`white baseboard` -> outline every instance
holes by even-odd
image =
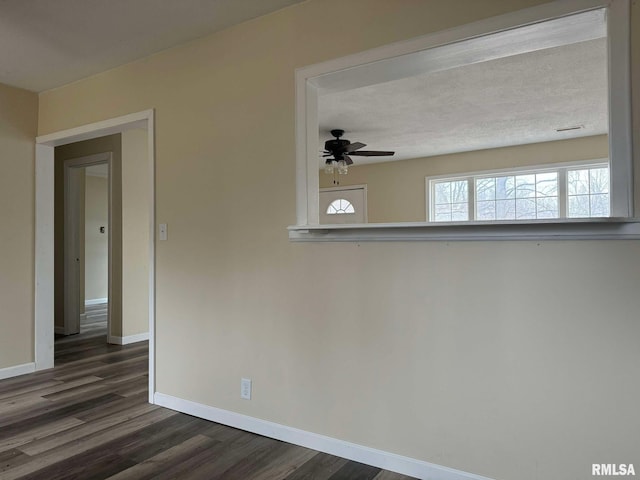
[[[149,338],[149,332],[137,334],[123,337],[108,335],[108,343],[120,345],[125,345],[142,341],[147,341]]]
[[[66,332],[64,327],[62,326],[55,326],[54,328],[54,332],[55,334],[66,335]]]
[[[439,465],[375,449],[314,433],[275,423],[156,392],[153,397],[153,403],[160,406],[243,430],[308,448],[391,471],[423,479],[436,480],[492,480],[485,477]]]
[[[35,363],[27,363],[23,364],[14,366],[0,369],[0,380],[13,377],[30,373],[33,373],[35,370]]]
[[[98,299],[93,299],[85,300],[85,306],[96,305],[100,304],[104,304],[108,303],[108,298],[96,298]]]

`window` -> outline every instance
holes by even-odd
[[[336,199],[329,205],[327,209],[326,214],[330,215],[339,214],[352,214],[356,212],[353,206],[348,200],[344,199]]]
[[[468,184],[467,180],[455,180],[451,181],[446,181],[434,182],[433,186],[434,190],[434,221],[465,221],[469,220]]]
[[[607,166],[597,166],[588,168],[569,170],[567,174],[568,214],[567,216],[571,218],[580,217],[606,217],[610,215],[609,182],[609,172]]]
[[[547,167],[520,171],[482,172],[467,176],[431,179],[427,178],[429,222],[534,220],[539,219],[607,217],[610,213],[609,182],[609,168],[607,163],[598,162],[584,165]]]

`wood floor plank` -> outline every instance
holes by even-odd
[[[89,424],[77,419],[78,424],[51,438],[34,439],[34,441],[20,447],[20,450],[26,454],[34,456],[68,443],[79,440],[90,435],[107,429],[159,408],[159,407],[149,404],[139,404],[128,409],[102,418]]]
[[[298,446],[284,443],[285,447],[279,455],[275,454],[270,458],[266,458],[262,466],[251,472],[250,477],[253,480],[279,480],[287,477],[294,472],[308,461],[318,454],[319,452]]]
[[[224,476],[226,471],[238,463],[251,457],[252,453],[265,444],[269,444],[273,440],[263,437],[242,435],[235,442],[223,443],[216,443],[210,448],[190,457],[184,461],[173,465],[156,476],[153,480],[171,480],[197,474],[202,479],[213,480],[226,478],[230,479],[234,477]]]
[[[387,471],[381,471],[375,478],[374,476],[374,480],[413,480],[413,478],[405,475],[393,472]]]
[[[148,480],[157,478],[158,474],[170,468],[176,464],[180,464],[202,452],[210,449],[219,442],[209,437],[199,434],[192,437],[137,464],[110,477],[109,480]]]
[[[49,381],[39,382],[34,384],[26,385],[20,388],[13,389],[0,393],[0,402],[27,394],[33,394],[34,391],[38,391],[44,388],[45,389],[54,386],[59,385],[63,382],[60,380],[47,380]]]
[[[102,418],[134,407],[138,405],[152,405],[147,403],[148,399],[148,393],[146,392],[128,397],[118,397],[106,405],[100,405],[75,414],[75,417],[85,421],[86,422],[92,422]]]
[[[52,464],[44,468],[21,477],[20,480],[60,480],[81,479],[102,480],[133,465],[131,461],[120,457],[114,453],[107,450],[95,449],[88,452],[83,452],[67,459],[67,461]]]
[[[6,470],[28,462],[32,459],[29,456],[20,451],[16,449],[0,452],[0,474]],[[1,474],[0,478],[2,478]]]
[[[326,480],[328,479],[349,461],[345,459],[324,453],[319,453],[305,463],[288,476],[285,478],[288,480]]]
[[[183,443],[187,439],[196,435],[200,435],[202,431],[206,430],[208,422],[204,420],[184,415],[176,415],[139,431],[125,439],[121,439],[114,447],[119,454],[138,462],[144,461],[177,444]]]
[[[38,425],[32,428],[24,430],[6,437],[3,432],[0,432],[0,441],[0,452],[17,448],[36,441],[73,428],[84,423],[84,422],[73,417],[68,417],[56,421]]]
[[[176,413],[168,410],[158,409],[118,425],[105,431],[99,432],[80,439],[76,439],[39,455],[34,456],[32,461],[14,468],[10,469],[3,473],[3,480],[16,480],[21,477],[29,475],[64,461],[65,464],[70,465],[69,459],[83,453],[98,447],[101,450],[105,450],[102,446],[106,443],[153,423]]]
[[[375,467],[352,461],[348,461],[346,464],[330,477],[330,480],[372,480],[381,472],[380,468]]]

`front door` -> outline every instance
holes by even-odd
[[[366,185],[336,187],[320,189],[319,198],[319,216],[320,224],[358,224],[367,223],[366,194]]]

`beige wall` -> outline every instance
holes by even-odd
[[[341,186],[367,184],[368,223],[403,222],[426,222],[425,197],[425,177],[439,175],[454,175],[485,170],[526,167],[546,164],[608,158],[608,140],[606,135],[576,139],[483,150],[400,161],[350,166],[348,175],[339,177]],[[333,175],[327,175],[321,169],[319,174],[320,188],[332,187]]]
[[[107,230],[108,222],[108,179],[105,177],[85,175],[85,233],[84,238],[85,242],[84,257],[85,261],[84,296],[85,301],[107,298],[108,294],[108,234]],[[105,233],[100,233],[100,226],[105,226]]]
[[[150,201],[147,135],[146,130],[135,129],[123,132],[122,137],[122,255],[123,259],[122,308],[123,336],[139,334],[149,331],[148,319],[149,309],[149,272],[148,268],[149,248],[149,209]]]
[[[62,326],[64,322],[64,257],[64,173],[63,164],[64,160],[82,157],[99,153],[112,152],[112,178],[114,189],[112,201],[113,212],[111,229],[113,264],[112,280],[114,288],[110,299],[111,335],[122,336],[122,290],[120,286],[122,281],[121,259],[122,255],[121,247],[122,243],[121,222],[121,194],[120,190],[121,180],[121,142],[120,135],[118,134],[70,144],[55,148],[55,214],[54,247],[55,252],[54,271],[55,282],[54,286],[55,326]],[[84,264],[84,255],[80,260]]]
[[[460,0],[455,3],[420,0],[312,0],[189,44],[40,95],[40,135],[149,108],[156,108],[156,220],[169,225],[169,241],[157,243],[156,368],[159,392],[388,451],[505,480],[586,478],[592,462],[640,462],[637,447],[640,443],[640,389],[637,379],[640,297],[640,244],[634,241],[530,242],[456,242],[291,244],[285,226],[295,223],[294,68],[535,4],[537,0]],[[253,378],[253,399],[239,400],[240,377]],[[634,6],[634,28],[638,29],[638,6]],[[367,28],[353,28],[354,17]]]
[[[38,98],[36,94],[0,84],[0,163],[2,170],[0,177],[0,217],[2,224],[0,231],[0,369],[34,362],[34,306],[34,141],[37,126]]]

